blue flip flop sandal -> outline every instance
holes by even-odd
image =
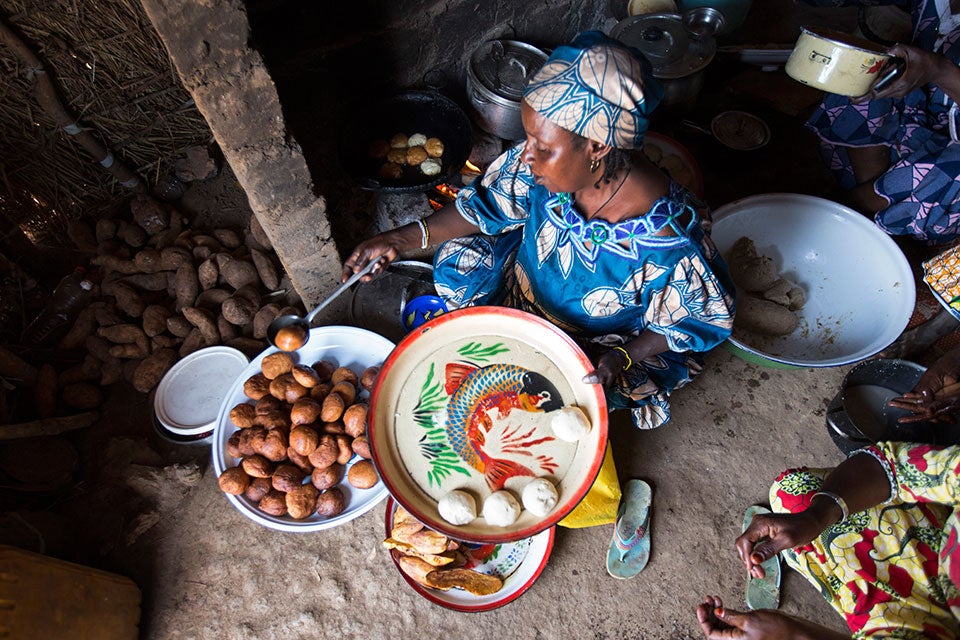
[[[612,539],[607,557],[607,571],[613,578],[626,579],[636,576],[646,565],[649,559],[651,545],[649,527],[649,521],[652,493],[650,486],[642,480],[632,478],[625,485],[616,520]]]
[[[745,601],[750,610],[765,609],[778,609],[780,599],[780,581],[781,575],[779,555],[775,555],[760,564],[765,573],[765,578],[756,578],[749,575],[745,591]],[[744,515],[743,528],[744,532],[749,526],[755,514],[771,514],[769,509],[758,505],[754,505],[747,508]]]

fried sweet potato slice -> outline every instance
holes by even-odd
[[[420,558],[435,567],[445,566],[453,563],[456,559],[454,552],[446,552],[442,554],[423,553],[411,545],[392,538],[389,538],[383,541],[383,546],[389,549],[394,549],[406,556],[411,556]]]
[[[426,574],[424,578],[428,586],[438,589],[447,590],[453,587],[459,587],[475,595],[488,595],[498,592],[503,586],[502,580],[497,577],[477,572],[470,569],[456,568],[458,569],[436,569]]]
[[[391,552],[394,554],[401,569],[405,574],[420,584],[427,587],[432,587],[425,577],[432,572],[436,572],[436,567],[419,558],[410,556],[406,556],[395,550]]]

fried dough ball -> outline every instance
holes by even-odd
[[[313,486],[309,484],[305,484],[297,487],[286,493],[286,505],[289,515],[295,519],[303,519],[315,514],[319,491]]]
[[[365,435],[360,435],[353,439],[351,446],[355,454],[365,459],[371,459],[372,457],[368,437]]]
[[[348,367],[337,367],[331,374],[330,381],[335,385],[341,382],[346,381],[355,386],[357,385],[359,377],[353,370]]]
[[[321,415],[322,406],[320,402],[310,397],[304,397],[297,400],[291,409],[290,418],[292,425],[303,425],[315,422]]]
[[[309,393],[308,389],[296,382],[291,373],[284,373],[271,381],[270,386],[270,394],[276,398],[287,402],[292,403],[305,396]]]
[[[285,352],[290,352],[295,351],[303,346],[308,341],[308,332],[303,326],[291,325],[278,330],[273,343],[280,349]]]
[[[388,164],[395,164],[399,166],[405,165],[407,160],[407,152],[406,148],[393,148],[387,155]]]
[[[285,410],[286,406],[284,402],[268,394],[256,402],[255,408],[257,416]]]
[[[391,137],[390,142],[390,146],[395,149],[405,149],[408,145],[409,139],[404,133],[398,133]]]
[[[261,455],[274,462],[280,462],[286,458],[286,452],[289,445],[286,435],[279,429],[272,429],[267,432],[263,445],[260,450]]]
[[[365,489],[373,487],[379,480],[377,473],[371,461],[367,460],[360,460],[351,466],[347,473],[347,477],[350,484],[356,488]]]
[[[425,141],[423,146],[431,158],[438,158],[442,156],[444,149],[443,143],[439,138],[431,137]]]
[[[229,416],[232,423],[239,428],[243,429],[248,428],[254,425],[254,419],[256,416],[256,410],[253,404],[242,403],[233,407],[230,412]]]
[[[278,410],[256,415],[254,421],[254,426],[261,426],[267,429],[271,429],[282,428],[291,426],[290,417],[286,411]]]
[[[287,511],[285,493],[272,489],[259,501],[258,508],[269,515],[277,517],[285,515]]]
[[[389,180],[399,180],[403,175],[403,169],[401,165],[395,162],[385,162],[380,168],[377,175],[381,178]]]
[[[250,484],[250,478],[241,467],[232,467],[224,470],[218,479],[218,485],[223,492],[233,495],[240,495],[244,493]]]
[[[346,403],[343,397],[339,393],[331,392],[322,402],[321,420],[325,422],[332,422],[340,419],[346,407]]]
[[[303,425],[298,425],[292,429],[289,438],[289,446],[298,453],[303,456],[309,456],[317,447],[319,443],[319,435],[313,428]]]
[[[361,436],[365,431],[368,411],[368,405],[365,403],[357,403],[348,407],[344,412],[342,419],[346,433],[353,437]]]
[[[254,400],[259,400],[269,394],[269,387],[270,381],[262,372],[253,375],[244,382],[244,393],[250,398]]]
[[[333,385],[329,382],[323,382],[310,389],[309,396],[321,402],[330,392]]]
[[[334,436],[338,446],[338,452],[337,463],[346,465],[353,457],[354,453],[352,447],[352,438],[345,434],[339,434]]]
[[[441,172],[442,166],[439,162],[433,159],[429,159],[422,162],[419,166],[421,171],[424,175],[431,176],[437,175]]]
[[[311,388],[320,383],[320,376],[313,368],[300,364],[299,364],[294,366],[291,372],[295,380],[304,387]]]
[[[375,387],[376,380],[379,375],[381,367],[379,365],[375,365],[364,370],[360,377],[359,383],[361,387],[368,392],[372,392],[374,385]]]
[[[262,434],[263,430],[262,427],[255,427],[257,426],[237,432],[240,434],[237,443],[237,451],[240,455],[235,457],[252,455],[258,452],[253,448],[253,440],[259,429]]]
[[[345,380],[335,384],[331,390],[331,394],[336,394],[342,397],[346,406],[353,404],[356,399],[356,387],[354,383]]]
[[[253,452],[243,452],[244,457],[245,456],[256,454],[262,455],[263,446],[266,440],[267,430],[264,426],[256,425],[243,432],[249,434],[247,445]]]
[[[389,142],[383,139],[377,139],[370,142],[368,146],[368,154],[370,158],[380,159],[385,157],[389,151],[391,147]]]
[[[341,490],[337,487],[332,487],[319,495],[316,502],[316,514],[330,517],[338,515],[344,511],[346,507],[346,500]]]
[[[337,369],[337,366],[332,362],[324,360],[313,363],[312,367],[317,373],[320,379],[320,382],[326,382],[330,380],[333,372]]]
[[[241,457],[239,446],[242,431],[235,431],[228,439],[226,446],[228,454],[234,458]]]
[[[323,491],[335,486],[341,482],[344,476],[345,466],[335,463],[323,469],[314,469],[311,475],[311,483],[319,490]]]
[[[418,165],[427,159],[428,155],[425,149],[419,145],[415,147],[411,147],[407,149],[406,158],[407,164],[414,166]]]
[[[240,462],[245,473],[250,476],[256,478],[263,478],[270,477],[274,471],[274,464],[263,456],[259,454],[255,454],[245,458]]]
[[[292,358],[289,353],[281,351],[270,354],[264,357],[261,363],[261,371],[268,379],[272,380],[283,374],[290,372],[294,364]]]
[[[317,448],[307,457],[316,469],[325,469],[336,462],[339,454],[339,447],[335,438],[333,435],[325,434],[319,437]]]
[[[420,133],[414,133],[409,137],[408,142],[408,146],[413,147],[423,146],[426,142],[427,138],[424,134]]]
[[[290,463],[284,463],[277,466],[276,469],[271,476],[271,480],[273,488],[279,491],[288,492],[301,485],[305,476],[302,470]]]
[[[289,446],[287,452],[287,456],[290,462],[294,464],[306,474],[308,475],[312,473],[315,467],[310,462],[308,456],[303,455],[298,452],[291,446]]]
[[[321,432],[325,434],[337,435],[340,434],[346,434],[346,429],[341,419],[336,421],[328,422],[323,422],[321,425]]]
[[[257,503],[270,491],[272,487],[271,480],[268,478],[253,478],[243,495],[252,502]]]

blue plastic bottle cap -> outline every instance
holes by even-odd
[[[401,314],[402,322],[405,330],[409,331],[418,327],[430,320],[448,311],[444,303],[439,297],[430,295],[426,295],[413,298],[406,303],[403,308]]]

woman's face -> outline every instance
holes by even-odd
[[[543,186],[553,193],[565,192],[572,193],[594,183],[599,175],[590,172],[591,156],[591,143],[556,125],[530,107],[525,101],[521,103],[521,115],[526,135],[526,139],[521,159],[531,170],[537,183]]]

